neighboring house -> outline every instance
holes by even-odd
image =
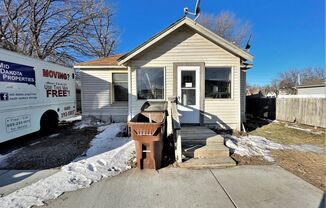
[[[312,80],[304,82],[302,85],[297,86],[297,94],[300,95],[325,95],[326,93],[326,80],[324,79],[318,79],[316,80]]]
[[[266,95],[266,97],[272,98],[276,98],[277,96],[278,95],[274,92],[268,92]]]
[[[289,95],[293,94],[292,90],[293,92],[293,88],[290,89],[282,88],[283,89],[279,89],[278,94],[278,96]]]
[[[247,61],[251,62],[253,58],[249,53],[222,38],[189,18],[184,17],[133,50],[129,53],[77,64],[75,68],[81,69],[82,97],[82,106],[83,116],[91,116],[108,121],[124,121],[128,120],[138,113],[145,101],[166,101],[170,97],[179,97],[178,109],[182,123],[209,125],[226,128],[239,129],[245,118],[246,72],[251,66]]]
[[[127,121],[128,113],[128,72],[127,67],[119,65],[117,61],[122,55],[111,56],[113,57],[102,58],[97,60],[81,63],[73,67],[81,69],[80,78],[81,76],[81,99],[82,113],[83,117],[92,116],[103,121],[108,122],[114,121],[116,122]]]
[[[246,92],[246,96],[249,97],[265,97],[264,95],[260,89],[248,89]]]

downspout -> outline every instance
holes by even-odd
[[[238,91],[239,95],[238,97],[239,109],[238,107],[239,113],[238,112],[239,117],[238,115],[239,120],[238,125],[238,130],[241,131],[241,126],[242,122],[241,115],[241,95],[242,97],[241,92],[241,68],[239,65],[237,68],[239,76],[237,77],[239,77],[238,80],[238,84],[239,88],[238,86],[239,93]]]
[[[131,74],[131,68],[132,67],[128,66],[128,116],[127,120],[130,121],[132,117],[131,107],[132,103],[132,91],[131,87],[132,85],[131,81],[132,83]]]

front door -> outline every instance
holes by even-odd
[[[200,123],[200,81],[199,77],[200,77],[200,66],[178,66],[178,80],[177,84],[178,88],[178,109],[180,116],[180,123],[190,123],[195,124]]]

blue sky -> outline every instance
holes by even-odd
[[[325,67],[325,0],[201,0],[201,9],[202,13],[217,14],[222,11],[232,11],[238,18],[251,22],[253,35],[251,52],[254,56],[254,68],[248,71],[247,81],[251,84],[255,84],[262,85],[267,84],[282,71],[293,68],[316,67]],[[118,50],[119,53],[129,51],[183,16],[183,8],[188,7],[193,10],[196,0],[106,0],[114,4],[116,12],[114,23],[120,32],[120,40]]]

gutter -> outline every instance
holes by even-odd
[[[84,68],[89,69],[98,69],[103,68],[118,69],[127,69],[127,67],[123,66],[112,65],[108,65],[94,66],[82,66],[76,65],[72,67],[75,68],[84,69],[82,68],[86,69]]]

